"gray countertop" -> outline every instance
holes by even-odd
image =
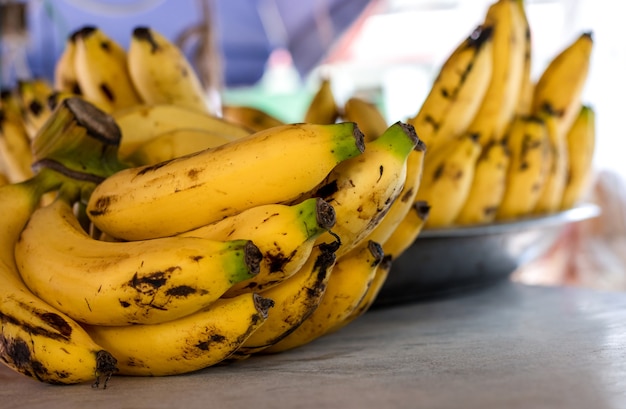
[[[24,408],[154,409],[163,408],[343,408],[544,408],[557,409],[626,408],[626,294],[567,288],[533,287],[508,282],[451,298],[440,299],[373,310],[339,332],[292,351],[270,356],[256,357],[230,365],[213,367],[189,375],[161,378],[113,377],[107,390],[93,389],[87,384],[68,386],[45,385],[19,375],[0,365],[0,405],[1,409]]]

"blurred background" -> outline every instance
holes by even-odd
[[[451,52],[483,19],[491,0],[109,0],[0,0],[0,87],[10,87],[20,78],[42,77],[52,80],[55,62],[63,50],[66,38],[75,30],[86,25],[98,26],[124,47],[128,45],[133,28],[140,25],[151,27],[172,39],[185,51],[207,87],[219,88],[224,103],[256,106],[287,122],[299,122],[322,76],[330,77],[339,104],[355,93],[377,103],[390,123],[408,118],[417,112],[441,65]],[[611,229],[613,250],[606,252],[607,240],[582,240],[580,234],[569,234],[565,250],[556,247],[545,271],[558,263],[561,275],[550,280],[564,282],[571,271],[572,253],[584,246],[586,259],[577,264],[603,264],[602,271],[610,271],[607,287],[626,287],[626,217],[626,190],[623,183],[626,172],[622,97],[626,95],[626,26],[623,22],[622,4],[617,0],[524,0],[533,35],[533,73],[536,79],[551,59],[582,32],[592,31],[595,40],[590,73],[582,100],[595,108],[597,136],[595,163],[598,174],[606,174],[593,193],[603,196],[605,210],[601,223],[586,229]],[[532,270],[545,281],[546,273],[536,264]],[[592,277],[588,283],[598,284],[598,277]],[[526,274],[524,280],[533,281],[531,275]],[[588,251],[598,245],[597,252]]]

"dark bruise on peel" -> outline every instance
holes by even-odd
[[[195,346],[199,349],[203,351],[209,351],[211,347],[212,344],[220,344],[224,343],[227,339],[226,337],[220,334],[210,334],[209,338],[207,340],[199,342]]]
[[[418,217],[422,220],[426,220],[430,212],[431,206],[425,201],[416,201],[413,206],[414,211],[417,213]]]
[[[113,201],[112,196],[104,196],[97,199],[94,205],[95,209],[89,211],[90,216],[96,217],[104,215],[108,213],[109,207]]]
[[[70,328],[65,328],[61,325],[62,332],[53,326],[56,331],[52,331],[48,329],[33,324],[29,322],[23,321],[13,316],[0,312],[0,321],[4,321],[20,327],[30,334],[41,336],[54,340],[69,340],[72,332]],[[24,308],[30,309],[29,306],[24,304]],[[35,311],[33,312],[41,317],[43,314],[40,315]],[[51,319],[51,316],[46,318]]]
[[[297,252],[295,249],[291,254],[287,255],[281,252],[274,254],[266,253],[265,257],[269,263],[269,273],[272,274],[277,273],[283,271],[285,266],[290,262],[293,257]]]
[[[28,106],[29,111],[33,114],[33,115],[38,116],[42,113],[43,109],[43,108],[42,104],[38,101],[34,100],[36,101],[32,101]]]
[[[101,91],[110,102],[115,102],[115,97],[112,91],[108,86],[107,84],[103,83],[101,83],[99,87]]]
[[[413,188],[409,188],[400,198],[400,201],[404,203],[405,202],[406,202],[412,198],[414,194],[414,190]]]
[[[355,123],[354,126],[353,131],[353,135],[355,139],[356,145],[356,146],[362,154],[365,150],[365,138],[363,133]]]
[[[151,53],[156,53],[160,48],[158,44],[155,40],[149,28],[147,27],[138,27],[133,30],[133,36],[135,39],[149,43],[151,47]]]
[[[368,249],[372,255],[374,257],[373,258],[371,266],[373,267],[379,264],[382,260],[384,256],[384,252],[381,244],[377,242],[371,240],[369,241],[368,242]]]
[[[430,125],[435,133],[438,131],[440,127],[440,123],[435,120],[431,115],[426,115],[423,121]]]
[[[445,169],[445,165],[444,164],[440,164],[435,170],[433,173],[433,178],[432,176],[433,181],[435,181],[439,179],[443,174]]]

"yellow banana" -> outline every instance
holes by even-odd
[[[169,236],[202,226],[258,205],[289,201],[318,185],[338,163],[362,154],[364,147],[363,136],[354,122],[328,125],[290,124],[259,132],[215,148],[154,165],[123,170],[109,177],[95,188],[87,205],[87,213],[96,227],[112,236],[129,240]]]
[[[408,121],[415,127],[417,133],[431,152],[440,147],[446,146],[448,141],[458,136],[465,131],[479,109],[490,82],[492,70],[493,31],[492,27],[480,26],[457,47],[444,63],[424,102],[416,115]]]
[[[357,319],[370,309],[374,303],[387,278],[392,267],[392,257],[385,255],[378,265],[365,294],[350,314],[340,321],[327,331],[327,334],[337,331]]]
[[[321,300],[315,311],[298,326],[294,331],[278,342],[263,351],[265,353],[276,353],[295,348],[307,344],[331,331],[334,327],[347,318],[355,309],[367,292],[369,286],[375,276],[377,269],[383,258],[383,250],[379,243],[367,240],[349,252],[338,258],[332,269],[329,280]]]
[[[540,118],[529,116],[516,116],[512,122],[506,138],[508,148],[510,152],[510,161],[505,184],[505,190],[500,205],[497,210],[496,219],[501,220],[512,220],[529,215],[539,199],[550,163],[550,145],[545,124]]]
[[[524,57],[521,88],[519,93],[517,106],[515,112],[517,116],[527,116],[531,114],[531,109],[534,90],[534,83],[532,77],[532,33],[527,16],[525,4],[525,0],[516,0],[518,17],[520,18],[524,27],[524,36],[523,41],[524,45]]]
[[[39,78],[28,80],[23,80],[18,82],[18,95],[22,109],[23,123],[28,135],[30,139],[34,139],[39,130],[50,116],[51,110],[47,102],[49,96],[53,90],[51,85],[46,80]]]
[[[61,193],[58,199],[34,212],[15,246],[15,257],[22,278],[31,291],[47,302],[80,322],[99,325],[117,325],[158,323],[182,317],[210,305],[235,283],[251,277],[257,273],[262,256],[258,248],[249,240],[218,241],[189,237],[169,237],[157,240],[124,242],[107,242],[94,240],[84,231],[73,211],[72,203]]]
[[[189,128],[181,128],[165,132],[156,136],[140,145],[131,153],[124,160],[134,166],[152,165],[206,149],[217,147],[233,140],[231,137],[201,129]]]
[[[549,143],[550,155],[545,182],[540,193],[538,200],[533,210],[534,214],[546,214],[556,212],[559,208],[560,204],[565,188],[567,180],[568,159],[567,135],[559,130],[559,121],[557,117],[543,112],[542,117],[546,125]]]
[[[63,51],[57,60],[54,69],[53,88],[57,91],[80,95],[81,93],[80,87],[78,83],[75,67],[74,59],[76,54],[76,38],[78,35],[78,31],[75,31],[67,37]]]
[[[4,173],[0,173],[0,186],[2,186],[10,183],[7,177]]]
[[[421,201],[415,201],[410,210],[400,224],[396,228],[386,241],[382,243],[385,256],[390,256],[392,260],[397,258],[401,255],[412,245],[419,235],[425,224],[430,212],[430,206],[427,202]]]
[[[479,157],[476,162],[472,184],[464,203],[455,221],[455,224],[462,225],[468,225],[492,222],[495,218],[506,188],[507,173],[510,160],[510,153],[504,141],[497,141],[493,140],[485,146],[484,146]]]
[[[555,132],[559,135],[565,134],[573,122],[580,109],[582,93],[588,76],[591,54],[593,46],[593,41],[591,32],[586,32],[579,36],[552,59],[547,66],[536,83],[533,96],[532,113],[536,115],[547,114],[556,118],[556,125]]]
[[[202,112],[217,113],[210,109],[207,95],[196,72],[180,48],[160,33],[152,28],[140,26],[133,30],[127,54],[128,66],[130,77],[138,93],[143,101],[149,104],[170,104],[179,105]]]
[[[415,200],[428,202],[431,207],[426,225],[430,228],[450,226],[456,219],[464,204],[469,193],[474,175],[476,162],[481,152],[481,145],[477,142],[475,135],[465,134],[448,142],[434,153],[430,152],[425,160],[422,180]]]
[[[334,209],[322,199],[312,198],[293,205],[279,204],[262,205],[245,210],[238,214],[228,217],[216,222],[182,234],[181,236],[205,238],[215,240],[234,240],[243,239],[252,240],[263,255],[258,274],[251,278],[235,284],[222,297],[229,297],[251,291],[258,292],[278,284],[298,271],[308,258],[318,237],[334,226],[336,219]]]
[[[261,295],[274,301],[274,305],[272,310],[264,324],[247,339],[234,355],[239,358],[243,358],[251,354],[260,352],[280,341],[294,331],[318,307],[328,283],[332,269],[336,261],[335,251],[337,247],[336,243],[324,244],[314,248],[306,262],[298,272],[278,285],[261,292]]]
[[[33,157],[31,150],[30,139],[22,122],[17,120],[6,114],[4,110],[0,110],[0,162],[2,162],[4,171],[10,182],[15,183],[23,181],[33,176],[33,172],[31,168]]]
[[[524,44],[525,28],[524,23],[519,14],[518,0],[497,0],[488,9],[483,25],[493,27],[492,76],[479,108],[468,127],[466,132],[478,135],[479,141],[483,147],[494,141],[501,140],[506,128],[513,116],[518,103],[521,88],[524,63]]]
[[[176,320],[153,325],[115,326],[85,326],[86,331],[99,343],[112,352],[118,359],[119,373],[123,375],[140,376],[164,376],[188,373],[218,364],[227,358],[259,328],[263,326],[268,316],[268,310],[273,304],[271,300],[252,293],[247,293],[234,298],[219,300],[206,309]]]
[[[304,116],[304,123],[321,124],[331,124],[335,123],[339,116],[339,111],[333,91],[330,78],[326,77],[321,79],[321,81],[317,90],[313,96],[308,106]]]
[[[391,205],[386,215],[370,233],[366,239],[380,243],[385,243],[407,216],[414,204],[415,198],[420,186],[425,158],[427,154],[425,144],[420,140],[413,151],[411,151],[407,160],[407,169],[405,182],[397,199]]]
[[[124,159],[144,143],[154,137],[170,131],[191,127],[235,139],[248,135],[252,133],[249,129],[215,116],[172,104],[165,104],[149,105],[143,104],[111,113],[121,130],[123,136],[119,148],[119,157]]]
[[[571,208],[584,198],[590,186],[593,174],[592,169],[593,156],[595,148],[595,112],[591,106],[584,105],[566,135],[567,141],[569,164],[567,175],[566,184],[560,204],[560,209],[565,210]]]
[[[16,88],[12,89],[4,89],[0,90],[0,107],[4,113],[5,116],[9,117],[10,120],[16,123],[23,123],[24,119],[22,109],[22,102],[19,96]]]
[[[128,71],[126,51],[122,47],[99,28],[88,26],[79,30],[76,35],[75,42],[76,49],[74,59],[76,77],[82,94],[87,100],[92,101],[105,111],[110,112],[139,104],[143,102],[135,89]]]
[[[357,96],[353,96],[346,101],[343,108],[342,118],[347,121],[356,122],[359,127],[365,135],[366,141],[372,140],[383,134],[388,127],[386,120],[379,108],[373,103]]]
[[[11,217],[4,217],[0,231],[0,361],[17,372],[42,382],[57,384],[69,384],[86,382],[95,380],[97,386],[102,375],[106,381],[116,370],[116,360],[89,336],[80,325],[30,292],[21,279],[14,260],[13,249],[23,228],[45,192],[57,188],[58,182],[47,171],[43,171],[32,179],[19,184],[11,184],[0,187],[0,212]]]
[[[380,137],[365,144],[365,152],[361,155],[339,164],[330,172],[325,180],[312,192],[312,196],[323,198],[335,208],[337,222],[332,231],[321,235],[317,242],[331,241],[333,236],[340,238],[341,244],[337,252],[338,258],[357,245],[368,236],[371,231],[379,225],[401,192],[406,180],[408,158],[419,142],[412,126],[398,122],[387,129]]]
[[[222,115],[224,119],[242,126],[256,132],[284,124],[284,122],[263,110],[262,109],[250,106],[236,105],[222,105]]]

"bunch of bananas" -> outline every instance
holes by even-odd
[[[80,61],[90,38],[98,38],[94,60],[110,53],[120,58],[123,50],[107,42],[100,31],[90,27],[73,34],[57,67],[57,82],[40,95],[46,110],[32,136],[22,136],[30,156],[20,160],[28,171],[0,187],[0,208],[15,216],[4,220],[0,235],[0,356],[6,365],[25,375],[43,382],[63,384],[91,381],[105,386],[112,375],[162,376],[185,373],[263,353],[275,353],[301,346],[348,324],[368,310],[388,275],[393,257],[411,244],[392,237],[404,215],[412,212],[419,221],[401,237],[417,236],[428,215],[428,206],[414,206],[411,192],[418,190],[425,148],[411,124],[398,122],[367,138],[353,120],[326,124],[281,122],[259,110],[225,107],[223,117],[187,105],[189,92],[164,78],[151,84],[145,79],[151,75],[138,69],[142,58],[133,57],[133,42],[127,53],[127,69],[96,75],[100,63],[87,70]],[[158,51],[165,40],[145,28],[135,30],[133,36]],[[133,73],[133,65],[144,80],[143,92],[135,80],[119,81],[123,72]],[[25,128],[24,105],[15,121]],[[121,86],[137,89],[136,95]]]

